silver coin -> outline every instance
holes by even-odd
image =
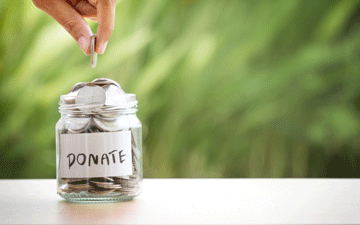
[[[116,190],[116,192],[120,192],[129,194],[130,193],[136,192],[137,190],[138,189],[130,188],[124,188]]]
[[[136,159],[140,159],[140,152],[136,147],[132,146],[132,150],[133,154],[136,158]]]
[[[80,89],[85,86],[85,83],[84,82],[80,82],[76,84],[71,88],[71,89],[69,93],[74,92]]]
[[[68,184],[71,185],[78,185],[83,184],[87,184],[90,182],[86,179],[81,179],[83,180],[77,180],[69,181]]]
[[[90,193],[94,195],[102,195],[111,193],[115,191],[115,189],[107,190],[102,190],[90,189],[89,192]]]
[[[98,187],[106,189],[115,189],[113,188],[117,189],[122,187],[122,186],[118,184],[114,184],[105,182],[102,182],[90,181],[90,183]]]
[[[102,110],[101,113],[95,115],[97,118],[102,119],[116,119],[114,118],[120,117],[118,116],[122,113],[121,112],[108,110]]]
[[[112,84],[105,84],[101,86],[104,90],[105,90]],[[102,84],[104,83],[99,83]]]
[[[92,106],[95,105],[104,105],[106,100],[106,97],[104,89],[98,86],[84,86],[84,87],[80,89],[76,97],[75,102],[78,106],[81,106],[87,109],[99,108],[97,107],[99,106]]]
[[[120,88],[122,87],[116,82],[115,81],[108,78],[98,78],[96,79],[95,79],[91,82],[94,83],[98,83],[107,84],[111,84],[116,86]]]
[[[97,64],[97,53],[95,52],[95,48],[96,34],[95,34],[91,36],[91,64],[92,68],[95,68]]]
[[[94,121],[93,119],[92,119],[87,129],[86,128],[86,133],[93,133],[104,132],[104,130],[100,129]]]
[[[85,178],[62,178],[62,181],[66,183],[71,182],[84,181],[88,180]]]
[[[92,127],[85,132],[87,133],[98,133],[103,132],[105,131],[98,129],[100,128],[94,127]]]
[[[122,184],[121,182],[122,188],[136,188],[140,186],[137,182],[137,184],[129,184],[125,182],[123,182]]]
[[[122,121],[118,120],[108,120],[96,118],[93,118],[93,120],[98,128],[106,132],[111,132],[118,131],[122,130]]]
[[[69,134],[70,133],[67,128],[64,128],[61,130],[61,134]]]
[[[131,129],[130,128],[131,134],[131,140],[132,144],[136,149],[137,146],[134,135],[134,131]]]
[[[92,188],[92,186],[88,184],[78,184],[72,185],[74,184],[68,184],[69,189],[78,190],[87,190],[91,188]]]
[[[67,128],[68,128],[70,132],[79,132],[86,131],[84,130],[88,127],[91,120],[91,118],[72,118],[67,120]]]
[[[132,181],[137,180],[135,181],[140,181],[140,177],[137,175],[129,175]]]
[[[137,160],[133,160],[133,172],[139,172],[139,166]]]
[[[73,134],[86,133],[87,131],[87,126],[82,129],[78,130],[72,130],[68,128],[67,131],[68,129],[69,134]]]
[[[76,97],[75,96],[71,98],[66,98],[65,100],[65,104],[75,104],[75,101]]]
[[[76,97],[79,91],[79,89],[78,89],[74,91],[69,93],[70,94],[65,95],[61,97],[61,101],[66,104],[75,104]]]
[[[124,176],[120,177],[114,177],[114,183],[116,184],[120,184],[118,183],[124,182],[130,179],[130,177],[128,176]]]
[[[110,85],[105,89],[106,97],[105,106],[116,106],[120,105],[127,104],[127,99],[124,91],[120,88],[114,85]]]
[[[63,192],[68,193],[70,194],[71,193],[79,193],[82,191],[80,190],[66,189],[59,189]]]
[[[108,177],[92,177],[94,178],[90,178],[90,181],[107,182],[114,182],[114,180],[112,178]]]

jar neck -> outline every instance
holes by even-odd
[[[104,104],[104,99],[100,98],[97,96],[84,96],[62,95],[60,98],[59,107],[59,111],[63,117],[90,117],[94,116],[108,118],[112,118],[123,115],[135,114],[137,111],[137,103],[135,94],[125,94],[126,102],[109,105]]]
[[[137,105],[133,105],[133,106],[128,108],[110,107],[96,107],[84,109],[85,108],[80,108],[64,106],[60,105],[59,110],[60,113],[62,118],[90,118],[96,116],[96,117],[105,118],[116,118],[121,116],[136,115],[137,109]]]
[[[61,118],[66,118],[64,119],[71,118],[90,118],[95,117],[107,119],[105,118],[116,118],[124,116],[136,116],[136,112],[130,112],[118,114],[117,113],[115,117],[113,114],[94,114],[96,113],[90,114],[92,113],[86,114],[81,114],[67,113],[63,112],[65,113],[61,113]]]

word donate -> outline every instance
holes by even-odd
[[[95,177],[112,176],[119,176],[132,175],[132,163],[131,140],[131,131],[121,131],[119,132],[93,133],[73,134],[61,134],[61,143],[62,150],[60,158],[60,173],[61,177],[72,178]]]
[[[92,160],[93,164],[97,165],[99,161],[99,156],[97,155],[89,154],[89,156],[88,157],[83,153],[78,154],[77,156],[73,153],[71,153],[66,156],[69,158],[69,170],[76,161],[79,165],[83,165],[86,164],[87,158],[88,160],[88,166],[91,166],[91,162]],[[101,164],[104,164],[104,160],[107,165],[111,164],[110,163],[108,154],[111,155],[112,155],[113,163],[115,163],[118,161],[116,160],[117,156],[113,153],[117,152],[117,150],[113,150],[107,154],[105,152],[101,157]],[[119,163],[122,163],[126,160],[122,158],[126,155],[122,155],[123,150],[122,150],[118,152],[119,154],[118,159],[119,157]],[[79,159],[80,156],[80,161]]]

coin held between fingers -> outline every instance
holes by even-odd
[[[95,34],[91,36],[91,64],[92,68],[95,68],[97,64],[97,53],[95,51],[95,44],[96,36]]]

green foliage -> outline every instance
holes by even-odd
[[[126,92],[138,94],[139,106],[138,115],[144,126],[144,177],[360,177],[360,113],[360,54],[359,1],[298,1],[234,1],[158,0],[118,1],[115,28],[105,54],[99,55],[97,69],[90,68],[90,59],[84,55],[68,33],[49,16],[34,7],[31,1],[0,1],[0,178],[35,178],[55,177],[55,124],[60,116],[57,108],[60,95],[67,93],[75,83],[101,77],[107,77],[118,81]],[[94,31],[97,24],[91,24]]]

